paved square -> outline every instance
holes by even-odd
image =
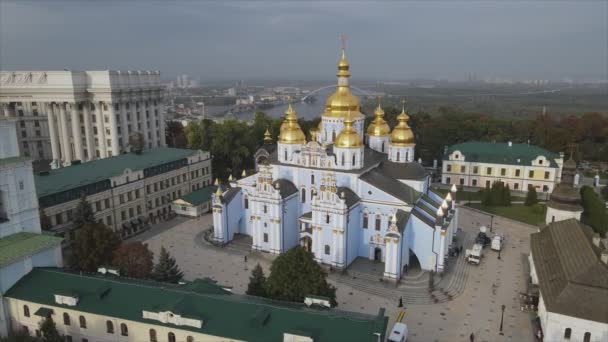
[[[493,230],[505,236],[505,245],[498,261],[498,253],[487,248],[484,252],[484,258],[479,266],[469,266],[464,291],[452,300],[441,304],[406,305],[404,322],[409,325],[410,335],[408,341],[468,341],[471,333],[475,333],[475,341],[534,341],[532,323],[534,314],[520,311],[519,292],[525,292],[528,280],[526,258],[529,252],[529,234],[535,231],[532,227],[497,217],[493,217]],[[197,219],[178,218],[154,226],[150,230],[134,238],[146,242],[157,258],[161,246],[165,246],[176,259],[187,279],[210,277],[222,284],[233,286],[235,293],[245,293],[251,268],[259,261],[267,274],[272,257],[230,248],[217,248],[202,241],[202,232],[211,226],[211,214]],[[398,302],[362,291],[341,283],[330,281],[338,287],[337,294],[340,309],[375,314],[380,307],[386,307],[390,329],[399,313]],[[490,216],[463,208],[460,212],[460,227],[467,233],[464,248],[470,247],[480,225],[490,225]],[[504,335],[499,335],[501,305],[505,305],[503,328]]]

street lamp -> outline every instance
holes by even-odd
[[[491,215],[490,230],[490,232],[493,232],[493,221],[494,215]]]
[[[501,260],[501,252],[502,246],[500,246],[500,249],[498,251],[498,260]],[[502,245],[502,242],[501,243]]]
[[[503,330],[503,321],[505,308],[506,308],[504,304],[503,304],[501,308],[502,308],[501,316],[500,331],[499,333],[501,336],[504,335]]]

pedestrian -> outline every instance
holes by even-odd
[[[475,337],[474,333],[471,333],[469,339],[470,337],[470,342],[474,342]]]
[[[247,263],[247,257],[245,254],[244,258],[244,262]]]
[[[399,303],[398,307],[401,308],[403,307],[403,303],[401,295],[399,299]]]

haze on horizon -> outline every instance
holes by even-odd
[[[359,79],[386,80],[421,78],[464,79],[469,72],[479,77],[496,77],[518,79],[608,79],[608,1],[450,2],[300,2],[198,2],[192,1],[158,2],[133,1],[129,2],[23,1],[0,0],[0,70],[22,70],[71,69],[75,70],[128,69],[160,70],[166,79],[184,73],[207,80],[261,79],[294,80],[328,79],[333,77],[340,50],[339,34],[347,34],[347,53],[354,77]]]

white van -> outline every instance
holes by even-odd
[[[492,240],[491,245],[491,249],[496,251],[500,251],[502,248],[503,243],[503,239],[502,236],[498,235],[495,235]]]
[[[388,342],[405,342],[407,341],[408,329],[406,324],[400,322],[396,322],[388,338]]]

